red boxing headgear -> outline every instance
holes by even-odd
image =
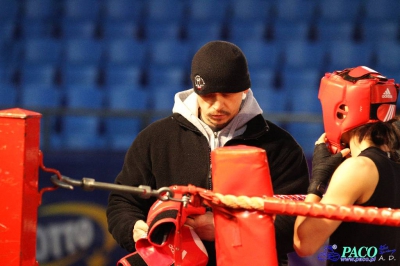
[[[387,121],[391,119],[395,116],[399,84],[395,83],[394,79],[389,79],[374,70],[364,66],[361,66],[353,68],[349,68],[342,71],[336,71],[332,73],[326,73],[321,80],[318,97],[321,101],[323,116],[324,127],[331,151],[335,153],[344,148],[341,142],[342,134],[350,130],[367,123],[379,121]]]

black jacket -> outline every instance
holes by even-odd
[[[155,189],[162,187],[174,185],[186,185],[190,184],[200,187],[210,189],[208,178],[210,167],[210,149],[206,137],[194,126],[180,114],[174,113],[173,115],[153,123],[143,130],[137,137],[127,152],[122,170],[116,178],[115,183],[133,186],[148,185]],[[257,115],[247,123],[246,131],[241,135],[234,138],[227,142],[224,146],[239,145],[245,145],[259,147],[265,149],[267,154],[274,192],[276,194],[305,194],[309,183],[308,170],[306,159],[301,148],[289,133],[269,121],[264,120],[263,115]],[[109,198],[107,213],[109,231],[120,245],[129,252],[135,251],[132,234],[133,226],[137,220],[146,220],[147,211],[156,199],[147,200],[130,194],[118,192],[111,192]],[[280,216],[275,220],[277,247],[279,254],[283,254],[293,251],[292,242],[293,235],[294,217]]]

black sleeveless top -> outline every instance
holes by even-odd
[[[327,257],[327,265],[400,265],[400,227],[384,226],[349,222],[343,222],[331,236],[329,242],[330,251],[332,256]],[[378,148],[374,147],[370,147],[361,152],[359,156],[364,156],[370,158],[376,165],[379,175],[379,180],[376,188],[370,199],[359,206],[372,206],[380,208],[385,208],[400,209],[400,164],[394,162],[388,158],[387,154]],[[350,180],[348,186],[352,185]]]

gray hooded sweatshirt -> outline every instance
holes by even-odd
[[[251,89],[245,94],[239,113],[232,119],[228,125],[218,132],[214,132],[209,126],[200,119],[198,111],[199,107],[197,99],[198,95],[192,89],[187,90],[176,93],[174,100],[175,101],[173,109],[173,113],[179,113],[199,129],[208,140],[211,150],[224,146],[225,143],[234,137],[242,134],[246,129],[246,123],[257,115],[262,114],[263,112],[253,95]]]

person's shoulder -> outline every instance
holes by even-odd
[[[374,163],[370,158],[362,156],[350,157],[340,164],[334,173],[331,179],[327,192],[324,197],[324,203],[333,203],[342,205],[355,204],[363,204],[369,199],[374,191],[379,179],[379,174]]]
[[[364,156],[359,156],[355,157],[351,157],[344,160],[342,164],[341,163],[337,170],[343,173],[353,173],[351,174],[354,178],[358,177],[362,178],[367,175],[367,176],[371,173],[375,171],[376,171],[376,166],[372,159],[368,157]]]
[[[275,123],[269,120],[265,119],[266,122],[268,126],[270,131],[285,131],[284,129]]]
[[[184,126],[188,127],[192,126],[190,122],[185,118],[181,115],[177,113],[174,113],[168,116],[154,121],[143,129],[139,134],[138,137],[140,136],[141,138],[146,137],[146,136],[151,138],[155,136],[158,136],[163,135],[169,132],[171,134],[174,132],[178,132],[180,127]]]
[[[169,115],[169,116],[157,119],[158,120],[155,120],[146,127],[145,130],[152,131],[159,129],[163,129],[166,127],[170,127],[172,122],[174,121],[173,115]]]
[[[164,117],[159,119],[152,122],[141,130],[142,131],[138,134],[137,139],[153,138],[153,136],[158,135],[161,133],[166,132],[171,129],[172,121],[172,116],[167,116],[169,117]]]
[[[278,125],[268,120],[264,120],[266,124],[266,130],[260,139],[263,143],[264,146],[268,148],[269,152],[271,153],[275,151],[279,154],[283,156],[286,154],[291,154],[293,155],[297,153],[295,151],[303,152],[300,146],[296,141],[292,135],[287,131]]]
[[[372,159],[366,156],[359,156],[355,157],[351,157],[345,160],[343,163],[353,166],[364,167],[364,166],[367,167],[373,165],[374,165]]]

